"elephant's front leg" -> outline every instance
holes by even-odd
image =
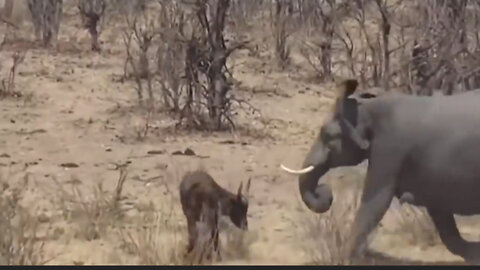
[[[454,254],[460,256],[464,258],[466,262],[478,265],[480,264],[480,242],[470,242],[463,239],[458,230],[454,217],[453,213],[446,211],[439,210],[432,207],[427,207],[427,210],[439,234],[442,241],[449,251]]]
[[[370,233],[377,225],[383,217],[389,206],[394,195],[395,183],[395,171],[392,166],[381,166],[381,164],[370,163],[364,188],[359,209],[356,215],[352,226],[349,244],[347,246],[347,254],[351,259],[355,259],[361,256],[365,250],[367,237]]]

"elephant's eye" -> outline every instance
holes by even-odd
[[[335,139],[339,137],[341,133],[340,126],[335,123],[332,123],[332,122],[323,126],[321,132],[321,139],[324,141],[329,141]]]
[[[329,126],[323,126],[321,132],[321,140],[324,141],[328,141],[333,139],[334,138],[334,134],[332,133],[330,128],[327,127]]]

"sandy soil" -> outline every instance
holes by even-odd
[[[14,186],[27,176],[28,182],[22,203],[38,216],[47,216],[39,236],[45,243],[43,250],[50,264],[136,264],[137,258],[123,249],[120,236],[110,228],[98,238],[90,241],[77,235],[79,223],[62,215],[61,189],[53,180],[57,180],[64,189],[70,191],[73,181],[88,195],[100,182],[105,190],[113,190],[119,174],[112,164],[130,161],[128,177],[124,187],[125,205],[134,205],[127,213],[127,221],[113,225],[119,227],[139,223],[143,205],[149,205],[160,211],[168,204],[174,214],[170,217],[179,227],[180,237],[186,238],[185,224],[178,199],[177,188],[180,177],[188,170],[203,166],[224,186],[235,191],[240,181],[252,179],[249,223],[253,238],[249,258],[221,262],[235,264],[304,264],[310,262],[306,235],[302,235],[303,218],[313,217],[300,200],[296,178],[279,170],[280,162],[297,168],[329,110],[334,94],[328,86],[308,82],[302,69],[279,72],[269,57],[253,58],[244,53],[236,54],[235,78],[242,84],[237,92],[262,111],[263,121],[241,114],[240,121],[243,125],[240,131],[233,133],[176,132],[171,128],[174,122],[164,114],[155,115],[149,135],[142,141],[136,140],[136,131],[144,125],[144,117],[136,107],[136,95],[133,82],[119,82],[118,78],[122,75],[123,56],[120,36],[114,29],[106,29],[102,36],[105,49],[101,54],[90,53],[88,35],[76,26],[73,19],[62,26],[59,53],[36,48],[28,50],[25,61],[19,68],[15,87],[23,94],[22,98],[1,100],[0,135],[0,163],[4,179]],[[399,259],[432,262],[440,261],[461,262],[461,258],[451,254],[440,244],[426,245],[412,244],[406,228],[400,228],[391,209],[382,222],[383,226],[373,237],[371,248]],[[358,182],[363,177],[364,165],[356,167],[333,170],[327,176],[337,189],[350,187],[341,183]],[[9,66],[10,54],[14,52],[10,47],[0,54],[3,73]],[[480,235],[469,222],[462,225],[462,232],[475,239]],[[200,156],[177,156],[170,153],[189,147]],[[79,167],[63,168],[61,163],[75,163]],[[161,155],[146,154],[152,150],[163,150]],[[300,68],[303,64],[298,56],[295,61]],[[342,203],[342,198],[337,196],[334,203]],[[77,43],[68,43],[75,37]],[[392,207],[400,208],[395,201]]]

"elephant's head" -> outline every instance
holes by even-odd
[[[330,187],[325,183],[318,183],[319,179],[332,168],[343,166],[353,166],[358,164],[368,157],[369,147],[369,117],[362,108],[359,101],[368,98],[373,97],[375,95],[365,93],[356,98],[349,97],[355,92],[358,85],[357,80],[345,80],[340,84],[338,97],[335,103],[333,115],[323,124],[318,135],[303,162],[303,169],[299,170],[293,170],[281,165],[282,169],[293,174],[299,175],[299,186],[301,195],[304,202],[310,210],[319,213],[326,212],[330,207],[333,201],[333,196]]]

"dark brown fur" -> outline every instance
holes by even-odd
[[[189,239],[187,249],[187,254],[192,251],[197,241],[198,235],[196,224],[201,218],[206,209],[207,214],[204,218],[209,228],[215,251],[218,251],[218,223],[219,215],[229,216],[234,225],[241,229],[248,230],[247,214],[248,206],[248,199],[242,193],[242,182],[236,194],[232,193],[218,185],[212,177],[206,172],[201,170],[197,170],[192,172],[188,172],[183,178],[180,184],[180,197],[183,211],[187,219]],[[250,184],[250,178],[245,189],[248,194]]]

